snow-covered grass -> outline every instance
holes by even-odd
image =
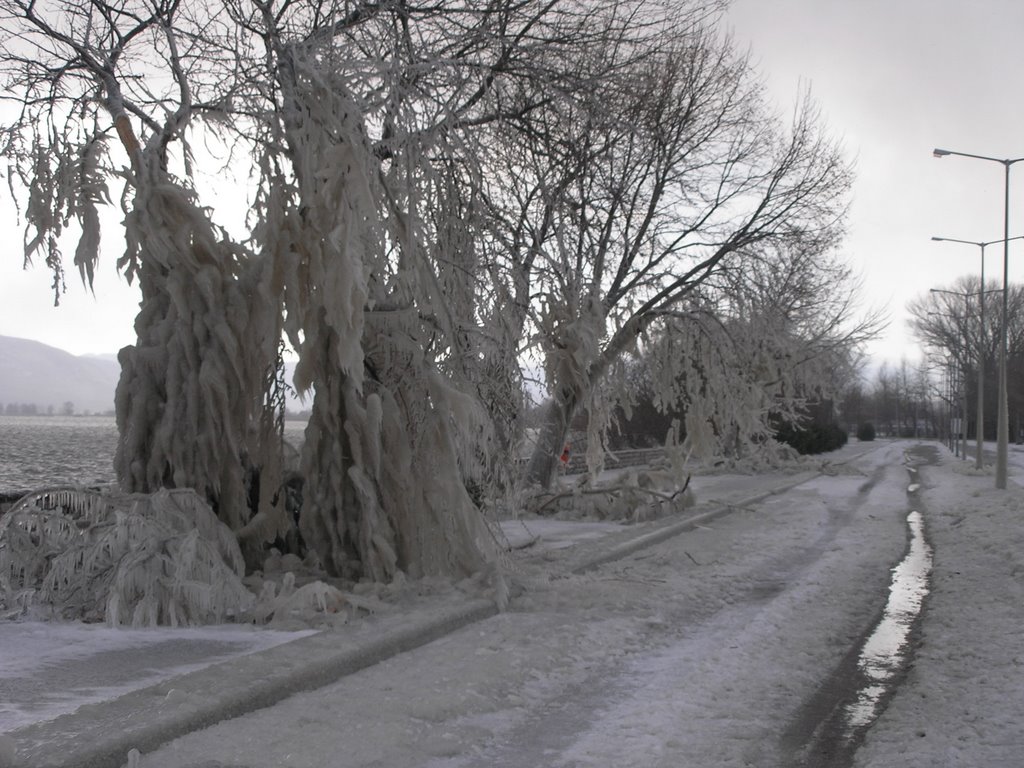
[[[189,734],[140,759],[142,768],[180,768],[203,765],[286,766],[605,766],[733,766],[786,764],[780,734],[875,617],[892,567],[905,551],[907,510],[919,504],[935,554],[933,582],[913,667],[857,756],[857,766],[1018,766],[1024,743],[1024,662],[1019,641],[1024,615],[1024,535],[1018,522],[1024,508],[1024,453],[1011,445],[1011,489],[996,492],[990,470],[979,474],[938,445],[939,465],[921,467],[922,490],[908,496],[903,454],[913,443],[880,441],[872,445],[851,445],[834,459],[871,453],[796,487],[600,569],[574,575],[567,567],[572,551],[603,546],[621,535],[622,525],[582,522],[574,549],[566,551],[574,522],[525,520],[533,545],[514,553],[515,578],[524,587],[509,611],[311,692],[298,694],[270,708]],[[802,475],[695,476],[698,504],[713,499],[732,504]],[[20,650],[12,665],[32,670],[34,655],[23,639],[0,647]],[[112,649],[111,661],[123,653],[98,642],[83,647],[82,665]]]

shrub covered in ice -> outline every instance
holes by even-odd
[[[254,599],[242,582],[244,563],[236,539],[203,499],[191,490],[162,490],[152,494],[134,494],[71,488],[33,492],[20,500],[0,520],[0,606],[10,610],[35,604],[49,606],[63,618],[103,619],[110,625],[153,626],[157,624],[175,626],[218,622],[238,616],[251,607]]]

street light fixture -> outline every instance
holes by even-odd
[[[985,371],[984,326],[985,316],[985,294],[990,292],[985,289],[985,248],[989,245],[1001,242],[1004,240],[980,241],[973,241],[961,239],[934,236],[930,239],[939,242],[948,242],[972,245],[980,247],[980,268],[979,315],[978,368],[976,431],[976,468],[980,470],[983,466],[984,389]],[[1010,241],[1024,239],[1024,236],[1014,236],[1006,241]]]
[[[1009,227],[1009,178],[1011,165],[1024,161],[1024,157],[1009,159],[1003,159],[936,148],[933,152],[934,157],[959,156],[999,163],[1004,167],[1004,249],[1003,269],[1002,324],[999,363],[999,395],[997,429],[997,448],[995,485],[997,489],[1006,489],[1008,470],[1008,434],[1009,428],[1007,382],[1008,332],[1008,299]]]

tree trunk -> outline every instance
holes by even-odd
[[[550,488],[554,477],[558,459],[565,447],[570,425],[575,413],[578,401],[577,396],[570,392],[568,397],[553,398],[548,402],[544,419],[529,461],[526,474],[526,481],[529,486],[537,486],[546,490]]]
[[[429,357],[417,303],[421,264],[397,269],[385,244],[397,244],[400,259],[423,258],[406,218],[415,215],[414,204],[405,212],[386,194],[359,107],[341,80],[336,81],[312,59],[292,59],[283,52],[290,65],[277,70],[286,96],[282,123],[294,180],[281,176],[268,202],[267,247],[279,261],[284,276],[286,327],[300,358],[295,375],[295,388],[316,393],[301,460],[305,485],[299,528],[329,574],[389,582],[401,572],[413,577],[436,575],[463,577],[491,565],[495,550],[485,522],[466,491],[461,468],[473,462],[453,432],[455,420],[473,417]],[[392,216],[385,224],[380,213],[387,200]]]
[[[616,331],[595,358],[582,364],[578,360],[574,365],[557,367],[563,372],[564,380],[554,382],[555,396],[549,401],[543,422],[526,470],[526,484],[546,489],[550,488],[558,458],[564,448],[571,424],[581,403],[585,402],[594,387],[600,382],[614,362],[634,343],[639,333],[652,318],[648,316],[634,316],[624,325]],[[581,368],[585,370],[585,375],[579,375],[576,371]]]

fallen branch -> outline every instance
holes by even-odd
[[[547,507],[558,500],[579,495],[590,495],[613,494],[628,491],[642,492],[662,500],[670,502],[675,500],[678,496],[686,491],[692,477],[688,475],[682,487],[673,493],[669,494],[638,486],[628,485],[623,485],[589,489],[582,489],[578,488],[553,495],[538,507],[533,510],[533,514],[540,514]]]

